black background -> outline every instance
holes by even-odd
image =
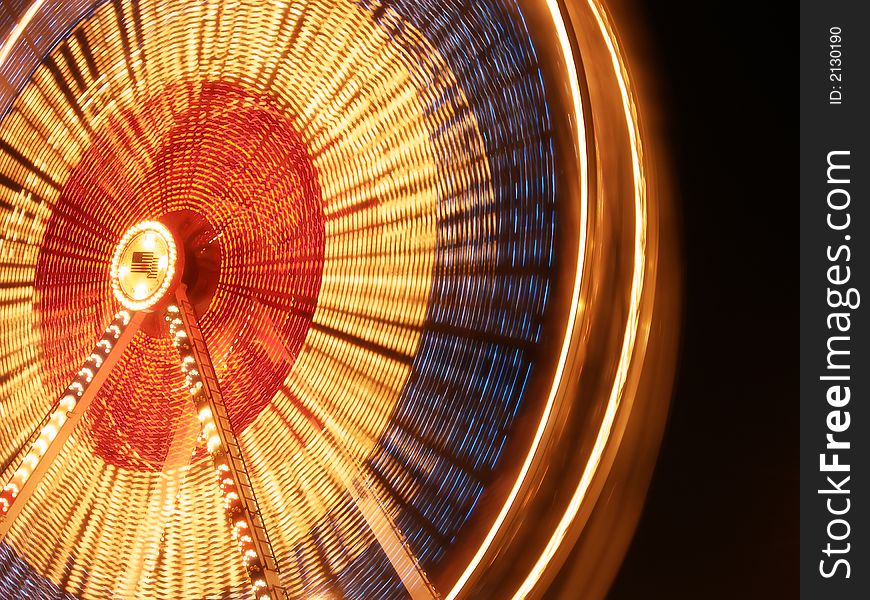
[[[609,600],[643,598],[790,598],[798,596],[798,445],[799,441],[798,382],[798,188],[795,175],[798,155],[798,38],[795,24],[774,3],[755,2],[748,5],[652,1],[634,14],[644,25],[656,61],[658,93],[666,111],[666,134],[682,218],[686,291],[680,363],[669,421],[644,513]]]

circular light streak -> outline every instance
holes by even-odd
[[[640,308],[646,261],[647,200],[645,175],[641,159],[641,143],[634,99],[629,89],[627,72],[613,31],[598,0],[588,0],[588,4],[594,15],[610,54],[622,101],[622,108],[629,133],[635,214],[634,241],[634,263],[632,283],[629,298],[629,311],[615,379],[606,406],[603,420],[598,432],[592,452],[570,501],[549,541],[530,572],[514,595],[514,600],[526,598],[532,591],[561,545],[585,498],[611,436],[616,415],[623,393],[629,367],[636,353]]]
[[[560,5],[557,0],[547,0],[547,7],[557,31],[559,45],[566,63],[567,82],[573,106],[573,114],[576,139],[576,149],[579,155],[580,223],[576,263],[571,289],[572,299],[566,320],[567,324],[561,346],[555,375],[549,391],[544,409],[528,451],[515,481],[506,499],[481,544],[453,587],[447,595],[445,600],[456,600],[478,568],[499,532],[528,476],[532,463],[544,437],[559,389],[573,339],[573,332],[576,325],[586,248],[587,215],[590,178],[587,151],[586,128],[577,67],[566,26],[561,14]]]

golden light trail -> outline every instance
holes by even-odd
[[[530,593],[560,546],[582,504],[610,437],[631,361],[636,358],[636,340],[638,332],[640,304],[646,263],[646,183],[641,157],[641,144],[634,101],[629,91],[628,76],[619,51],[614,31],[607,21],[603,7],[598,4],[598,0],[588,0],[608,49],[619,86],[630,142],[633,171],[635,216],[634,245],[634,266],[630,297],[629,309],[619,361],[614,383],[592,451],[581,478],[569,504],[545,548],[527,577],[514,595],[514,600],[520,600]]]
[[[566,322],[565,334],[562,343],[555,375],[547,397],[542,416],[525,459],[520,469],[519,474],[508,495],[505,502],[479,548],[446,597],[447,600],[455,600],[479,566],[504,522],[524,484],[547,427],[564,373],[575,327],[577,323],[582,275],[586,249],[589,186],[586,132],[577,66],[575,62],[570,40],[561,12],[558,0],[546,0],[557,34],[559,43],[566,65],[566,72],[571,93],[576,132],[576,146],[579,156],[580,228],[572,290],[572,299]]]
[[[0,69],[5,63],[9,54],[28,25],[46,0],[35,0],[26,11],[19,22],[15,25],[0,50]]]

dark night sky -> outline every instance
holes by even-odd
[[[746,6],[692,2],[651,1],[642,8],[661,68],[662,99],[668,108],[670,141],[684,230],[686,292],[681,357],[669,422],[644,514],[608,600],[644,598],[796,598],[798,594],[798,192],[794,170],[798,152],[798,54],[796,25],[782,20],[781,9],[759,1]]]

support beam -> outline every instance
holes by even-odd
[[[363,470],[348,452],[343,449],[339,443],[333,440],[331,431],[339,428],[327,417],[325,424],[327,428],[314,442],[329,462],[324,467],[331,470],[345,487],[409,594],[412,600],[437,600],[440,596],[417,560],[400,530],[388,513],[371,485],[366,483]],[[319,453],[311,452],[313,457]]]
[[[15,520],[47,472],[105,382],[111,371],[142,324],[145,314],[140,312],[133,313],[123,310],[117,314],[96,345],[94,350],[67,389],[64,396],[55,404],[38,437],[29,448],[18,468],[0,494],[0,542],[4,539]]]
[[[238,441],[232,429],[211,359],[194,310],[187,296],[186,286],[181,284],[176,293],[177,304],[168,308],[167,315],[173,340],[181,355],[182,364],[202,428],[208,450],[214,461],[228,516],[250,577],[257,600],[282,600],[286,595],[279,578],[279,570]]]

